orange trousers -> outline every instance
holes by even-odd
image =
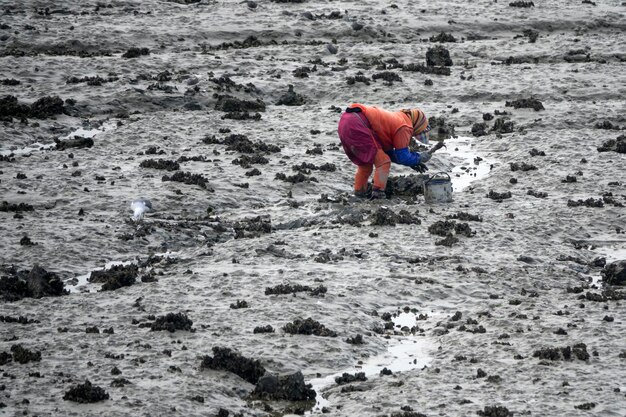
[[[390,169],[391,161],[388,155],[380,148],[379,148],[375,156],[374,163],[373,165],[359,165],[356,173],[354,186],[355,192],[366,192],[369,178],[375,166],[375,169],[373,183],[373,188],[376,190],[385,190]]]

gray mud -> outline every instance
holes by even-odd
[[[626,407],[625,291],[619,270],[604,270],[604,264],[623,265],[626,243],[624,128],[626,124],[626,8],[621,0],[587,2],[559,0],[512,8],[507,1],[380,2],[268,1],[4,1],[0,10],[0,244],[0,415],[266,416],[300,414],[343,416],[451,415],[622,416]],[[353,101],[394,109],[418,106],[437,121],[433,134],[450,141],[429,163],[430,172],[450,172],[454,184],[453,203],[426,206],[413,170],[394,165],[391,172],[398,194],[382,201],[365,201],[351,195],[355,168],[342,152],[336,132],[341,110]],[[141,197],[153,204],[142,220],[133,220],[130,204]],[[361,372],[366,376],[337,386],[334,377]],[[413,314],[411,324],[396,324],[398,314]]]

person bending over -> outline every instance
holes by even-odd
[[[390,168],[391,162],[410,167],[422,173],[428,168],[424,165],[432,155],[426,152],[419,153],[409,151],[410,138],[414,137],[424,143],[428,143],[430,127],[424,112],[418,109],[405,109],[394,112],[381,109],[377,107],[360,104],[351,104],[341,116],[338,127],[338,134],[345,152],[349,159],[358,166],[355,177],[354,188],[355,196],[366,197],[369,177],[374,170],[373,188],[370,199],[385,198],[385,190]]]

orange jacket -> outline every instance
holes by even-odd
[[[395,149],[400,149],[408,147],[413,131],[412,123],[408,115],[401,111],[393,112],[388,111],[372,106],[367,106],[356,103],[349,106],[353,108],[357,107],[361,109],[378,137],[383,151],[389,151]]]

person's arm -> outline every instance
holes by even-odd
[[[430,158],[423,153],[411,152],[408,148],[413,131],[408,127],[403,127],[396,132],[393,141],[394,145],[394,149],[387,152],[392,162],[409,167],[413,167],[425,162]]]

